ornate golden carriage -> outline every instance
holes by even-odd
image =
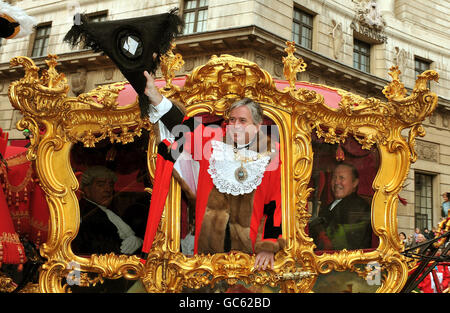
[[[102,86],[76,97],[68,97],[68,85],[65,76],[56,70],[56,56],[49,56],[47,69],[41,72],[28,57],[17,57],[11,60],[11,66],[22,65],[26,72],[23,78],[11,84],[9,91],[10,101],[24,116],[17,124],[18,130],[29,129],[32,135],[27,157],[34,162],[50,209],[49,236],[40,251],[46,261],[40,270],[39,292],[66,292],[71,290],[74,276],[81,287],[99,284],[105,279],[124,279],[141,281],[147,292],[176,292],[203,287],[211,287],[224,280],[229,285],[244,284],[248,289],[260,291],[266,286],[280,292],[316,292],[318,280],[336,273],[350,273],[365,283],[374,269],[367,264],[378,264],[380,282],[371,290],[378,292],[399,292],[408,277],[408,260],[400,253],[404,248],[397,235],[397,218],[398,196],[411,165],[416,159],[414,148],[415,137],[425,133],[421,123],[436,107],[438,97],[427,88],[427,82],[439,78],[435,71],[427,71],[420,75],[410,96],[399,79],[399,70],[394,67],[390,73],[392,80],[383,91],[388,101],[362,97],[343,90],[304,82],[296,82],[297,73],[305,70],[306,65],[301,58],[296,58],[294,44],[289,42],[283,62],[286,81],[277,81],[266,71],[253,62],[228,55],[214,56],[205,64],[196,68],[184,78],[175,78],[175,73],[183,63],[181,56],[170,52],[162,60],[163,80],[159,81],[163,95],[184,103],[188,115],[209,114],[222,117],[231,98],[247,96],[261,103],[265,114],[278,127],[282,165],[281,177],[282,195],[282,232],[286,242],[285,248],[276,254],[274,270],[257,270],[253,268],[255,257],[238,251],[208,255],[186,255],[180,252],[181,189],[176,180],[172,179],[169,195],[154,243],[145,265],[141,263],[138,256],[107,254],[82,256],[74,254],[71,244],[79,229],[80,214],[77,195],[79,184],[73,162],[74,149],[94,149],[105,142],[116,147],[130,145],[146,134],[148,141],[140,142],[149,177],[155,174],[157,134],[149,120],[141,117],[138,103],[127,82]],[[330,147],[333,152],[352,139],[360,151],[371,151],[377,161],[370,183],[371,227],[378,241],[369,249],[325,251],[317,251],[315,243],[308,235],[307,226],[315,205],[313,199],[317,189],[312,181],[320,145]],[[409,129],[408,139],[401,134],[404,129]],[[142,192],[151,193],[151,186],[145,186]]]

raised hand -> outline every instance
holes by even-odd
[[[152,105],[156,106],[161,102],[163,98],[155,84],[155,79],[153,75],[148,73],[147,71],[143,71],[145,72],[143,73],[147,80],[146,87],[144,91],[145,95],[147,95]]]

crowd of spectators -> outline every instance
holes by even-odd
[[[450,291],[449,287],[450,283],[450,262],[444,260],[436,265],[432,272],[425,277],[416,288],[415,292],[426,293],[449,293]],[[434,227],[430,230],[427,228],[421,230],[417,227],[414,232],[408,236],[403,232],[398,235],[404,244],[406,249],[418,247],[423,243],[429,240],[431,240],[441,235],[438,230],[438,227]],[[436,253],[435,256],[441,255],[443,251],[450,243],[448,240]],[[448,251],[446,256],[450,256],[450,251]]]
[[[399,233],[399,236],[405,246],[405,249],[412,248],[428,240],[434,239],[438,233],[438,229],[437,227],[433,227],[430,231],[428,228],[421,230],[418,228],[415,229],[414,233],[408,236],[403,232]]]

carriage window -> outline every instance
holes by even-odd
[[[146,155],[147,139],[144,134],[142,138],[138,138],[133,142],[125,145],[119,144],[111,144],[108,139],[100,142],[93,148],[86,148],[79,144],[74,145],[71,154],[71,162],[73,170],[79,181],[80,187],[77,193],[80,209],[80,228],[77,236],[72,243],[72,248],[75,253],[80,255],[101,254],[139,254],[145,230],[150,200],[150,194],[144,190],[151,185],[147,173]]]
[[[234,119],[232,112],[228,123],[221,117],[206,114],[195,117],[205,125],[203,152],[209,159],[197,158],[193,152],[190,157],[184,154],[177,161],[174,167],[181,182],[182,195],[180,236],[181,240],[181,252],[186,255],[242,252],[250,254],[256,254],[267,245],[276,243],[276,237],[281,236],[281,224],[276,226],[275,210],[281,209],[281,186],[278,147],[280,141],[278,127],[269,119],[265,117],[254,140],[244,147],[234,145],[233,140],[229,137],[233,123],[240,123],[239,118]],[[229,284],[225,279],[212,285],[198,288],[183,287],[183,292],[268,292],[275,293],[280,291],[279,285],[258,287],[238,280],[235,284]],[[203,215],[199,215],[200,210],[197,201],[206,206]],[[200,176],[205,173],[205,168],[212,179]],[[275,238],[264,243],[263,236]],[[243,171],[243,176],[238,175]]]
[[[183,152],[174,165],[176,179],[180,182],[182,191],[181,202],[181,250],[185,255],[222,253],[234,250],[252,254],[260,248],[259,234],[263,232],[262,226],[266,225],[265,234],[275,238],[281,235],[281,224],[271,228],[267,225],[274,225],[273,217],[277,209],[281,210],[281,195],[278,152],[279,136],[277,126],[268,119],[264,120],[254,140],[250,140],[249,144],[244,146],[234,145],[229,133],[230,124],[227,125],[223,118],[206,115],[194,117],[205,125],[201,159],[195,151],[199,146],[193,146],[190,153]],[[253,214],[254,206],[254,197],[261,197],[261,193],[267,195],[266,199],[262,200],[258,208],[258,214]],[[195,214],[203,211],[197,207],[197,201],[205,206],[203,215]],[[212,179],[201,178],[207,171]],[[260,223],[263,218],[270,219],[270,222]],[[193,248],[197,239],[197,251]],[[230,123],[234,123],[230,117]]]
[[[373,147],[369,150],[362,149],[361,145],[350,135],[343,144],[328,144],[313,135],[314,165],[310,185],[315,189],[309,200],[309,210],[312,215],[308,226],[309,236],[313,238],[317,251],[338,250],[344,249],[351,250],[376,248],[379,240],[374,236],[371,226],[371,201],[373,194],[372,184],[379,167],[379,157],[377,149]]]

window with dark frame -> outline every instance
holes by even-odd
[[[36,35],[35,35],[31,57],[40,57],[46,55],[49,42],[51,28],[51,24],[44,24],[46,25],[41,25],[36,27]]]
[[[106,20],[107,18],[107,11],[99,11],[101,12],[96,12],[87,14],[87,18],[88,18],[90,22],[101,22]]]
[[[297,8],[294,8],[293,25],[293,39],[296,43],[305,48],[312,49],[312,44],[313,22],[313,15],[305,12]]]
[[[208,12],[208,0],[187,0],[184,2],[183,19],[185,24],[183,34],[189,34],[196,33],[206,31]]]
[[[417,57],[414,58],[415,66],[415,79],[417,79],[418,75],[422,74],[425,71],[430,69],[431,62],[425,60]],[[427,81],[427,87],[430,88],[430,81]]]
[[[414,180],[415,180],[415,227],[420,229],[422,232],[424,228],[432,229],[433,213],[433,186],[432,182],[434,176],[416,172]]]
[[[353,60],[353,67],[360,70],[365,72],[370,73],[370,48],[371,48],[370,44],[364,42],[357,39],[354,39]]]

